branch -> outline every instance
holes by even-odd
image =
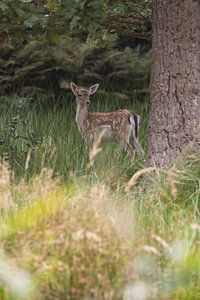
[[[148,27],[151,23],[149,21],[141,20],[128,17],[120,17],[113,15],[108,18],[112,21],[113,21],[121,23],[134,25],[139,26],[137,25],[142,26],[147,25]]]
[[[151,41],[152,36],[151,35],[151,31],[147,32],[135,32],[127,30],[121,30],[117,28],[111,27],[109,30],[110,33],[116,33],[120,36],[122,37],[135,38]]]
[[[138,3],[135,3],[135,1],[126,0],[122,0],[123,3],[128,6],[132,8],[136,12],[144,19],[149,22],[151,22],[151,14],[149,9],[149,11],[148,15],[143,6]]]

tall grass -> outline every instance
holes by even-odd
[[[156,299],[197,300],[200,296],[200,266],[199,262],[200,212],[200,155],[191,148],[174,161],[170,169],[156,170],[145,174],[148,185],[139,179],[125,194],[124,189],[131,176],[143,167],[143,161],[137,158],[130,160],[117,144],[103,145],[103,149],[96,157],[90,173],[87,172],[89,150],[80,137],[75,122],[75,102],[69,102],[57,109],[45,108],[44,99],[42,105],[23,107],[23,118],[18,118],[16,124],[12,125],[13,120],[20,113],[16,106],[1,109],[1,123],[2,135],[1,154],[5,155],[0,165],[0,236],[2,252],[0,254],[0,299],[106,299],[141,300]],[[91,109],[101,111],[109,111],[124,107],[130,108],[141,114],[143,120],[140,135],[141,144],[146,148],[147,103],[138,105],[135,101],[112,103],[99,98],[94,100]],[[12,126],[19,137],[15,139],[12,134]],[[24,98],[25,103],[29,100]]]
[[[44,99],[37,99],[38,104],[32,105],[33,100],[26,98],[20,98],[16,99],[12,99],[12,105],[6,105],[1,111],[0,123],[2,139],[7,141],[0,146],[1,154],[6,154],[10,161],[16,177],[24,176],[25,173],[31,176],[39,173],[43,167],[53,169],[55,173],[65,178],[72,174],[81,175],[85,174],[88,161],[88,147],[84,143],[78,131],[75,121],[75,112],[76,108],[75,99],[64,103],[63,107],[51,108],[45,106]],[[114,174],[114,178],[121,168],[120,176],[124,177],[128,169],[132,172],[141,165],[141,161],[137,160],[130,161],[117,144],[103,145],[103,150],[98,158],[94,168],[96,175],[104,178]],[[109,99],[106,100],[99,98],[93,101],[91,105],[91,110],[95,111],[110,111],[124,107],[135,110],[142,115],[143,120],[141,134],[142,143],[145,143],[144,132],[145,132],[147,107],[146,103],[140,107],[134,99],[130,101],[118,101],[114,102]],[[10,137],[12,134],[12,125],[13,119],[16,119],[15,131],[19,138],[15,139]],[[26,168],[26,163],[27,155],[29,155],[29,164]],[[1,101],[2,105],[9,100],[3,98]],[[29,138],[28,142],[20,136],[24,136]],[[105,171],[109,173],[106,177]]]

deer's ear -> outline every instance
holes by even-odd
[[[70,84],[71,89],[75,96],[76,96],[78,92],[78,88],[76,84],[72,82]]]
[[[99,84],[95,84],[91,86],[90,89],[90,95],[95,93],[97,90],[99,86]]]

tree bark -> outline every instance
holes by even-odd
[[[148,132],[148,146],[146,166],[164,166],[168,164],[173,157],[182,152],[187,145],[195,139],[200,144],[200,1],[194,0],[153,0],[152,15],[152,23],[153,37],[152,41],[153,55],[153,61],[151,73],[151,92],[150,97],[151,103]]]

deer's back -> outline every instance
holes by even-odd
[[[128,123],[128,117],[132,114],[134,114],[130,111],[125,109],[124,110],[120,110],[112,112],[102,113],[101,112],[95,113],[89,113],[88,116],[88,123],[89,127],[93,128],[101,126],[109,126],[113,129],[117,130],[122,122],[127,120]]]

